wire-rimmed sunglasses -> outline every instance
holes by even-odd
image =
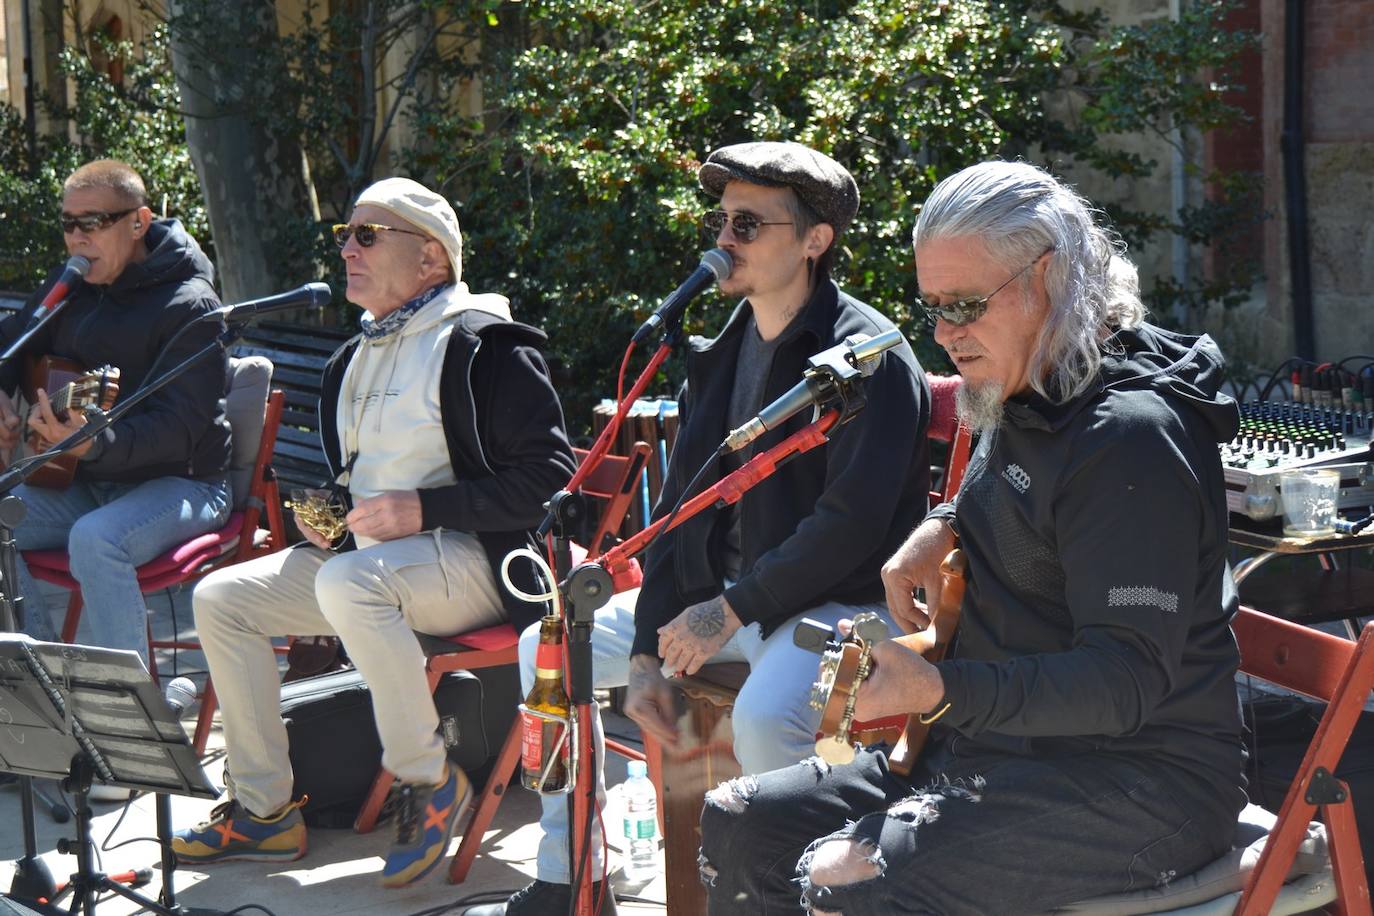
[[[384,231],[398,232],[428,238],[424,234],[416,231],[374,223],[362,223],[357,225],[335,224],[332,228],[333,239],[340,249],[344,248],[351,237],[356,237],[358,243],[361,247],[369,248],[376,242],[378,233]]]
[[[1051,247],[1022,268],[1011,275],[1004,283],[986,295],[967,297],[944,304],[932,304],[918,294],[915,305],[923,312],[929,327],[933,329],[937,321],[942,320],[955,327],[961,327],[974,323],[986,313],[990,299],[995,296],[1038,263],[1041,258],[1055,250]]]
[[[712,233],[719,234],[728,223],[736,239],[744,244],[756,240],[760,227],[778,225],[793,225],[792,221],[765,221],[748,212],[737,213],[732,218],[727,211],[717,209],[705,212],[701,219],[703,226]]]
[[[61,213],[59,220],[63,232],[69,234],[79,228],[83,231],[89,233],[106,229],[138,209],[134,207],[118,211],[96,212],[81,214]]]

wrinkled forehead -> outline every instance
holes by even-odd
[[[986,293],[990,290],[981,288],[988,282],[1005,271],[991,255],[981,238],[974,236],[962,236],[924,240],[915,247],[915,270],[918,287],[923,294],[958,296]]]

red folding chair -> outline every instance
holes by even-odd
[[[1371,914],[1371,901],[1349,785],[1333,776],[1374,684],[1374,622],[1366,624],[1356,643],[1243,607],[1232,625],[1242,653],[1241,669],[1250,675],[1328,703],[1326,709],[1279,812],[1278,819],[1245,886],[1236,913],[1240,916],[1261,916],[1271,910],[1315,815],[1325,824],[1339,910],[1346,914]]]
[[[268,554],[285,546],[285,530],[278,488],[271,462],[285,401],[282,390],[269,391],[273,364],[263,356],[231,359],[226,409],[233,433],[233,454],[230,471],[236,506],[222,528],[189,539],[136,569],[140,588],[144,595],[194,581],[213,569]],[[69,556],[65,550],[29,550],[22,553],[33,577],[68,590],[70,595],[60,639],[74,643],[83,607],[79,583],[71,576]],[[203,753],[217,704],[211,681],[207,675],[193,741],[197,754]],[[157,679],[155,652],[158,648],[200,649],[199,642],[178,640],[154,640],[149,625],[150,673]]]

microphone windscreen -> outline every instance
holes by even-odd
[[[195,700],[197,696],[197,690],[193,681],[186,677],[178,677],[168,683],[165,689],[165,698],[169,706],[179,712],[189,707]]]
[[[332,291],[330,286],[323,282],[313,282],[304,287],[309,291],[310,300],[308,308],[322,308],[327,305],[332,301]]]
[[[729,278],[733,268],[733,261],[731,255],[723,249],[717,248],[703,253],[701,260],[701,264],[709,268],[716,277],[717,282]]]
[[[65,269],[73,271],[79,276],[84,278],[88,274],[91,267],[90,261],[83,256],[77,255],[72,255],[65,264]]]

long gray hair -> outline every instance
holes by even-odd
[[[1095,222],[1090,203],[1042,169],[1026,163],[995,161],[971,166],[940,182],[924,205],[912,234],[914,247],[935,239],[979,238],[996,261],[1010,271],[1019,270],[1052,249],[1044,278],[1050,304],[1029,368],[1031,388],[1052,402],[1062,403],[1086,390],[1098,373],[1106,340],[1113,331],[1138,325],[1145,317],[1135,266],[1124,257],[1125,246],[1114,233]],[[1029,274],[1020,283],[1028,291]]]

